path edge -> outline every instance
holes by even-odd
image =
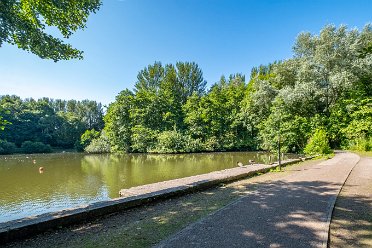
[[[322,236],[323,241],[322,242],[321,248],[327,248],[329,247],[330,237],[330,232],[332,217],[337,199],[339,196],[350,175],[358,163],[360,162],[361,158],[358,154],[351,152],[347,152],[354,154],[358,156],[358,160],[353,166],[350,170],[341,186],[338,191],[336,195],[332,196],[327,213],[326,225],[326,229]]]

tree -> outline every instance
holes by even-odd
[[[41,0],[37,1],[29,0],[0,0],[0,48],[4,42],[15,45],[24,50],[31,52],[44,59],[51,59],[55,61],[73,59],[75,58],[82,59],[82,52],[74,48],[69,44],[67,44],[61,39],[54,37],[46,32],[47,26],[55,27],[59,30],[63,37],[67,39],[77,30],[85,28],[89,14],[94,13],[101,7],[101,0],[61,0],[57,1],[47,0]]]
[[[214,149],[228,150],[246,148],[249,144],[247,137],[247,130],[244,126],[239,114],[241,110],[240,103],[242,101],[246,87],[244,75],[239,74],[229,76],[228,81],[225,77],[221,77],[220,81],[213,85],[208,93],[201,97],[197,96],[196,92],[189,98],[183,108],[185,115],[184,121],[187,126],[189,135],[196,139],[201,138],[206,145],[212,141]],[[214,146],[216,140],[218,146]]]
[[[116,101],[110,104],[108,108],[107,112],[104,118],[106,135],[110,141],[112,150],[115,151],[121,151],[130,152],[132,143],[131,142],[132,130],[131,132],[132,124],[130,115],[130,111],[133,107],[133,100],[134,94],[128,90],[124,90],[116,97]]]
[[[257,149],[276,151],[280,140],[282,152],[303,152],[311,135],[314,134],[306,151],[317,150],[316,143],[321,141],[323,152],[328,149],[328,143],[334,148],[352,144],[351,139],[360,140],[360,149],[372,149],[371,119],[372,79],[372,26],[367,24],[362,31],[349,30],[345,27],[326,26],[316,35],[305,33],[300,34],[295,42],[293,58],[256,67],[252,69],[250,81],[246,85],[244,75],[234,74],[227,78],[223,77],[206,92],[202,71],[195,63],[179,62],[175,65],[169,64],[164,66],[158,61],[139,72],[133,93],[127,90],[121,93],[109,108],[105,118],[106,130],[112,146],[112,150],[143,152],[182,152]]]
[[[327,135],[326,131],[319,129],[318,128],[309,140],[304,150],[305,153],[309,155],[320,155],[327,154],[331,153],[331,150],[329,146]]]
[[[5,96],[0,96],[0,115],[12,125],[5,125],[4,132],[0,132],[0,138],[13,143],[20,147],[24,141],[41,142],[56,147],[72,148],[77,141],[80,141],[80,136],[88,129],[94,128],[98,131],[101,131],[103,124],[102,116],[103,112],[101,104],[94,101],[85,100],[83,101],[66,101],[58,99],[43,98],[36,100],[31,98],[22,100],[20,97],[7,95]],[[74,108],[67,108],[65,104],[69,102],[74,102]]]
[[[177,77],[182,89],[182,94],[181,101],[183,105],[186,102],[188,97],[192,95],[195,92],[200,95],[203,95],[205,92],[206,82],[203,78],[203,74],[202,71],[195,62],[178,62],[176,63],[177,73]]]
[[[4,129],[6,125],[11,124],[9,121],[3,119],[3,118],[0,114],[0,131],[4,130]],[[0,105],[0,113],[3,112],[5,112],[1,107]]]
[[[358,134],[365,144],[371,138],[367,131],[369,127],[368,104],[358,112],[352,113],[352,105],[348,103],[349,99],[360,103],[370,101],[372,94],[372,57],[371,53],[372,31],[371,25],[366,25],[361,32],[355,29],[349,30],[344,25],[338,28],[329,25],[323,28],[318,35],[307,33],[302,33],[298,36],[294,45],[294,57],[287,60],[261,67],[252,69],[251,79],[248,85],[246,94],[242,102],[242,110],[240,114],[245,124],[250,129],[252,136],[259,136],[262,149],[275,150],[275,129],[273,125],[276,121],[275,115],[279,108],[282,103],[285,108],[281,126],[282,134],[283,149],[287,151],[301,151],[304,147],[310,134],[314,133],[316,129],[325,129],[331,146],[336,148],[349,143],[347,139],[352,139],[352,135]],[[279,97],[283,102],[278,105],[275,101]]]

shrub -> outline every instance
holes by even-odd
[[[0,154],[2,155],[13,154],[15,151],[16,147],[14,143],[9,142],[2,140],[0,140]]]
[[[93,139],[90,143],[85,149],[86,152],[89,153],[109,153],[111,152],[111,148],[110,143],[108,137],[104,134],[106,133],[102,132],[99,138]]]
[[[213,136],[209,138],[205,141],[204,145],[204,149],[207,151],[213,151],[220,150],[221,146],[221,145],[218,139],[216,138],[218,137]]]
[[[193,139],[191,136],[187,135],[189,136],[185,136],[185,145],[184,152],[195,152],[204,151],[205,149],[204,145],[201,139]]]
[[[371,151],[372,149],[372,137],[368,138],[363,137],[359,137],[349,141],[348,148],[348,149],[358,151]]]
[[[166,153],[176,153],[185,152],[185,142],[186,144],[185,138],[181,133],[175,130],[173,131],[165,131],[160,133],[157,138],[157,143],[155,147],[152,151],[153,152]]]
[[[80,140],[81,141],[77,141],[74,146],[77,151],[84,151],[84,150],[94,139],[98,139],[100,136],[100,132],[99,132],[94,129],[90,130],[87,130],[81,135]]]
[[[154,147],[156,143],[157,132],[149,128],[145,127],[141,125],[137,125],[131,128],[132,136],[132,143],[131,148],[133,152],[147,152],[153,150]]]
[[[310,155],[318,155],[329,154],[332,152],[331,151],[328,140],[326,131],[322,129],[316,129],[315,133],[312,136],[309,140],[304,150],[305,154]]]
[[[47,145],[41,142],[38,142],[26,141],[22,143],[21,147],[24,153],[28,153],[26,154],[33,153],[51,153],[52,151],[52,149],[50,145]]]

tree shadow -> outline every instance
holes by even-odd
[[[330,199],[338,185],[320,181],[313,182],[309,181],[294,182],[282,181],[273,182],[236,184],[214,188],[192,194],[172,198],[102,217],[89,222],[45,233],[27,240],[9,244],[10,247],[150,247],[169,237],[171,238],[159,244],[160,246],[173,247],[309,247],[320,246],[327,237],[327,229],[321,229],[317,223],[326,223]],[[364,210],[371,206],[370,199],[356,197],[344,199],[348,201],[353,201]],[[365,233],[366,225],[361,222],[357,225],[351,223],[345,228],[352,228],[367,237],[371,234]],[[339,218],[346,221],[350,219],[349,213],[354,211],[353,208],[344,208]],[[178,230],[183,230],[175,235]]]
[[[187,228],[159,245],[166,247],[290,247],[317,247],[327,243],[328,233],[327,219],[331,209],[332,198],[340,185],[319,181],[303,181],[297,182],[277,181],[273,183],[260,183],[252,186],[256,189],[248,193],[248,195],[222,210]],[[346,228],[351,228],[362,235],[370,237],[371,222],[365,224],[366,217],[362,217],[357,226],[351,222]],[[344,200],[354,202],[362,209],[370,209],[371,203],[370,199],[358,197],[352,197]],[[343,209],[345,222],[350,219],[348,213],[354,211],[354,208]],[[231,194],[237,193],[232,189]]]
[[[340,195],[337,200],[333,214],[330,234],[329,247],[372,247],[372,198],[358,195],[350,196],[346,196]]]

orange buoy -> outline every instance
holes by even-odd
[[[44,167],[39,167],[39,173],[43,173],[44,171]]]

